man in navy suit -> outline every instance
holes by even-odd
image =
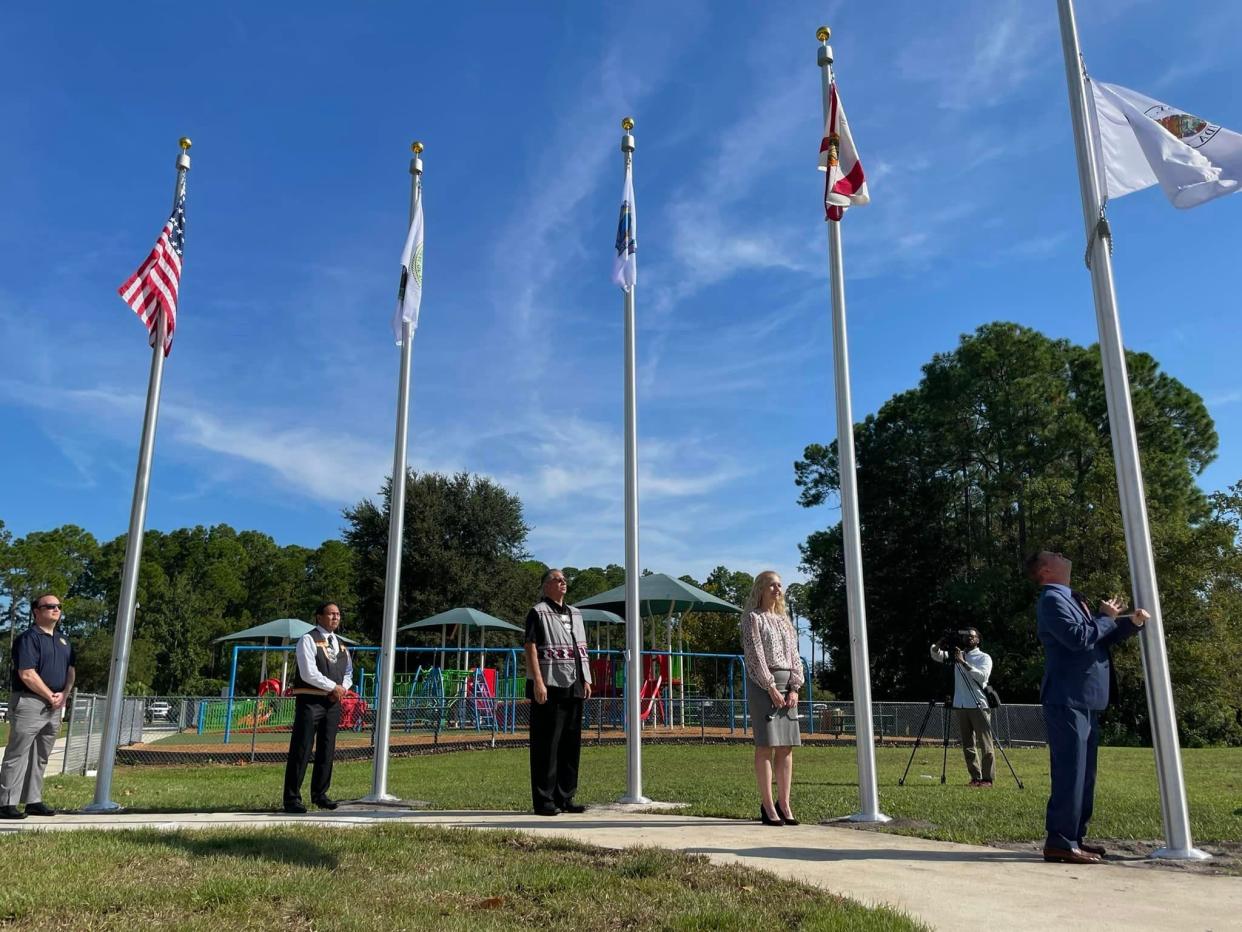
[[[1058,552],[1040,551],[1026,560],[1028,578],[1042,587],[1036,606],[1038,636],[1045,649],[1046,661],[1041,696],[1048,735],[1051,769],[1051,792],[1046,815],[1047,838],[1043,852],[1044,860],[1080,864],[1099,863],[1105,849],[1083,842],[1093,807],[1100,712],[1108,706],[1110,685],[1110,650],[1113,645],[1136,634],[1150,616],[1144,609],[1136,609],[1131,616],[1121,616],[1123,607],[1119,600],[1104,601],[1094,616],[1084,597],[1070,589],[1071,561]]]

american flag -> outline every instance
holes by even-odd
[[[185,234],[185,193],[183,189],[170,216],[150,254],[135,273],[120,286],[118,292],[122,298],[138,315],[148,329],[152,347],[157,337],[158,315],[161,309],[167,322],[164,343],[165,357],[170,351],[175,325]]]

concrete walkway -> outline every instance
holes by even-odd
[[[69,813],[52,818],[0,823],[0,834],[43,830],[156,828],[164,830],[318,824],[345,827],[395,823],[413,825],[517,830],[544,837],[563,837],[604,847],[655,846],[701,854],[718,863],[737,863],[790,877],[869,904],[888,904],[943,930],[1045,930],[1056,927],[1080,930],[1183,931],[1235,929],[1242,913],[1242,877],[1202,875],[1154,868],[1142,861],[1085,867],[1048,864],[1032,854],[837,827],[812,825],[772,828],[749,822],[633,812],[621,807],[593,808],[585,814],[543,818],[515,812],[438,811],[354,807],[293,817],[280,813],[197,813],[92,815]]]

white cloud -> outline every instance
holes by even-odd
[[[952,8],[958,15],[946,17],[938,34],[918,36],[899,61],[900,72],[907,79],[934,87],[936,104],[943,109],[967,112],[1000,104],[1028,82],[1050,59],[1060,65],[1053,42],[1057,21],[1044,6],[1013,0],[1006,0]]]

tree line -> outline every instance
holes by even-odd
[[[126,691],[132,694],[217,694],[226,683],[229,649],[212,644],[218,637],[278,618],[310,619],[315,606],[327,599],[338,601],[346,618],[344,633],[366,645],[379,643],[386,569],[390,483],[376,497],[345,509],[341,539],[326,540],[316,548],[277,544],[271,536],[256,530],[238,531],[226,524],[146,532],[139,574],[138,603]],[[452,476],[412,473],[408,474],[399,621],[406,624],[459,605],[473,607],[520,625],[530,605],[539,597],[541,576],[548,566],[530,557],[520,500],[489,479],[463,474]],[[68,525],[15,537],[0,520],[0,638],[9,641],[28,623],[30,601],[46,590],[60,594],[66,607],[62,628],[77,648],[79,688],[103,692],[107,684],[126,535],[102,542],[82,527]],[[624,569],[610,564],[604,567],[564,567],[572,603],[624,583]],[[696,630],[698,649],[736,650],[736,619],[731,620],[732,636],[715,637],[706,626]],[[735,575],[721,566],[704,584],[716,594],[733,599]],[[244,653],[239,676],[248,689],[258,679],[259,657]],[[402,634],[401,645],[439,644],[439,631]],[[518,644],[517,633],[489,633],[489,645]],[[9,651],[4,651],[4,670],[8,671]]]
[[[955,350],[932,357],[916,387],[895,396],[855,427],[862,545],[874,696],[913,699],[939,698],[949,688],[944,669],[931,662],[926,649],[944,630],[976,625],[995,664],[993,681],[1006,701],[1037,701],[1043,660],[1034,625],[1035,588],[1022,575],[1022,557],[1037,549],[1061,550],[1074,561],[1073,586],[1095,601],[1119,594],[1129,603],[1131,590],[1098,347],[1081,347],[1011,323],[992,323],[962,338]],[[1127,353],[1127,358],[1178,720],[1186,744],[1242,742],[1242,482],[1221,493],[1206,494],[1195,481],[1217,454],[1218,436],[1202,398],[1144,353]],[[812,623],[836,657],[849,658],[841,529],[839,524],[811,535],[802,548]],[[1112,741],[1146,739],[1149,727],[1138,643],[1130,642],[1114,652],[1118,686],[1105,723]],[[832,501],[840,491],[836,443],[809,445],[794,468],[801,504],[810,508]],[[848,660],[834,665],[827,676],[831,688],[849,695]]]
[[[1022,558],[1034,549],[1059,549],[1075,560],[1074,586],[1095,600],[1131,591],[1098,351],[1000,321],[963,336],[956,349],[932,357],[916,386],[893,397],[855,428],[873,694],[881,698],[926,701],[947,692],[947,676],[927,655],[927,646],[945,630],[976,625],[995,664],[994,682],[1007,702],[1037,702],[1043,655],[1034,627],[1034,589],[1021,573]],[[215,693],[227,671],[214,637],[279,617],[309,618],[314,605],[329,597],[341,603],[349,635],[369,644],[379,642],[386,562],[390,485],[344,511],[341,536],[313,548],[278,545],[268,534],[221,525],[146,532],[129,691]],[[1128,363],[1179,723],[1185,743],[1242,743],[1242,483],[1209,495],[1196,482],[1219,449],[1214,424],[1200,396],[1164,371],[1149,354],[1129,353]],[[399,621],[406,623],[464,604],[520,624],[547,566],[529,554],[522,504],[516,496],[483,476],[408,474]],[[125,537],[103,542],[73,524],[14,537],[0,520],[0,639],[24,626],[30,597],[50,589],[66,600],[66,630],[79,647],[79,681],[84,689],[102,690],[106,684]],[[827,648],[818,682],[839,697],[850,696],[849,644],[840,524],[812,533],[801,547],[806,583],[791,588],[788,601]],[[1132,642],[1116,651],[1117,694],[1106,721],[1111,741],[1145,739],[1148,725],[1138,645]],[[839,490],[836,444],[809,444],[793,470],[802,506],[831,504]],[[737,652],[737,616],[689,613],[681,621],[687,644],[700,652]],[[623,567],[564,567],[572,603],[624,583]],[[718,566],[703,581],[681,577],[737,605],[744,603],[753,580],[749,573]],[[491,635],[488,644],[516,643],[516,636]],[[438,631],[421,639],[439,644]]]

